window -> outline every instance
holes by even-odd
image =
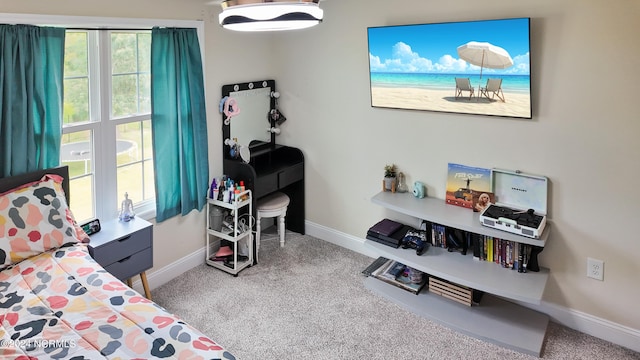
[[[150,115],[150,55],[151,31],[121,31],[67,30],[65,45],[63,132],[61,148],[61,163],[70,167],[71,202],[70,206],[79,223],[95,218],[112,218],[116,216],[125,193],[132,199],[137,212],[153,209],[155,196]]]
[[[66,33],[65,49],[63,129],[61,163],[70,166],[70,206],[78,222],[82,223],[93,218],[107,219],[117,217],[125,191],[133,201],[136,216],[155,217],[155,193],[151,139],[150,108],[150,52],[151,30],[135,31],[114,30],[136,28],[150,29],[154,26],[197,29],[201,52],[204,57],[204,22],[187,20],[116,18],[0,13],[0,22],[64,27],[69,29]],[[99,28],[112,28],[112,31],[70,30],[77,25]]]

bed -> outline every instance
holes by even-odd
[[[25,359],[170,359],[236,359],[233,355],[208,337],[129,287],[110,274],[91,258],[87,249],[88,236],[76,223],[69,208],[68,167],[61,167],[0,179],[0,358]]]

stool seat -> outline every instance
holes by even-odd
[[[263,211],[278,210],[289,205],[290,199],[286,194],[279,192],[269,195],[262,199],[258,200],[257,209]]]
[[[290,202],[290,197],[281,192],[277,192],[257,200],[256,241],[256,262],[258,261],[258,257],[260,245],[261,221],[262,218],[270,218],[277,217],[278,221],[277,225],[280,239],[280,246],[283,247],[285,242],[285,219],[288,206]]]

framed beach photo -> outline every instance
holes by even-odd
[[[367,28],[368,42],[371,103],[372,107],[446,112],[531,119],[532,115],[530,65],[530,18],[514,18],[508,19],[371,27]]]

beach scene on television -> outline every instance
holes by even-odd
[[[523,118],[531,118],[529,18],[511,19],[373,27],[368,27],[369,64],[371,91],[371,105],[375,107],[461,113]]]

